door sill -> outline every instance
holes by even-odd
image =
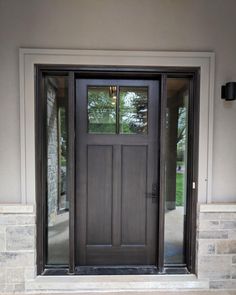
[[[143,265],[145,266],[82,266],[76,267],[75,275],[129,275],[154,274],[158,274],[158,268],[155,266],[149,266]]]
[[[157,266],[151,265],[145,265],[141,266],[79,266],[75,268],[75,273],[71,274],[67,268],[55,268],[45,269],[43,276],[53,276],[74,275],[85,276],[116,275],[154,275],[185,275],[190,274],[186,267],[167,267],[163,269],[163,271],[158,270]]]

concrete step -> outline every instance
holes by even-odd
[[[26,291],[29,292],[74,292],[82,293],[87,292],[91,293],[98,292],[120,292],[124,291],[143,292],[159,290],[209,290],[209,281],[204,279],[197,279],[195,275],[130,275],[104,276],[100,276],[39,276],[34,280],[26,282]]]

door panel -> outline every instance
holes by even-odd
[[[145,198],[147,191],[147,187],[146,183],[147,177],[147,146],[122,146],[122,192],[121,196],[122,218],[122,240],[121,238],[122,245],[146,245],[146,204],[147,198]]]
[[[157,203],[151,198],[152,187],[158,178],[157,162],[158,126],[158,81],[118,80],[103,80],[79,79],[76,83],[76,213],[76,262],[78,266],[156,265],[157,256]],[[122,131],[120,125],[120,118],[122,112]]]
[[[87,194],[87,244],[90,245],[112,245],[112,224],[111,220],[112,214],[112,184],[113,180],[112,169],[112,146],[99,146],[94,145],[92,146],[88,145],[87,161],[88,173],[87,181],[88,185]]]

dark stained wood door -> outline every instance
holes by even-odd
[[[158,210],[155,195],[158,176],[158,142],[159,82],[148,80],[109,80],[77,79],[76,84],[76,262],[77,266],[121,266],[156,265],[157,257],[157,214]]]

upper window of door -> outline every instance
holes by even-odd
[[[87,92],[88,102],[87,110],[88,112],[88,133],[105,134],[147,134],[148,128],[148,87],[126,86],[88,86]]]
[[[112,133],[116,133],[116,92],[113,93],[111,90],[111,87],[105,86],[88,86],[87,94],[88,96],[88,107],[87,105],[88,113],[88,133],[105,133],[107,134]]]

